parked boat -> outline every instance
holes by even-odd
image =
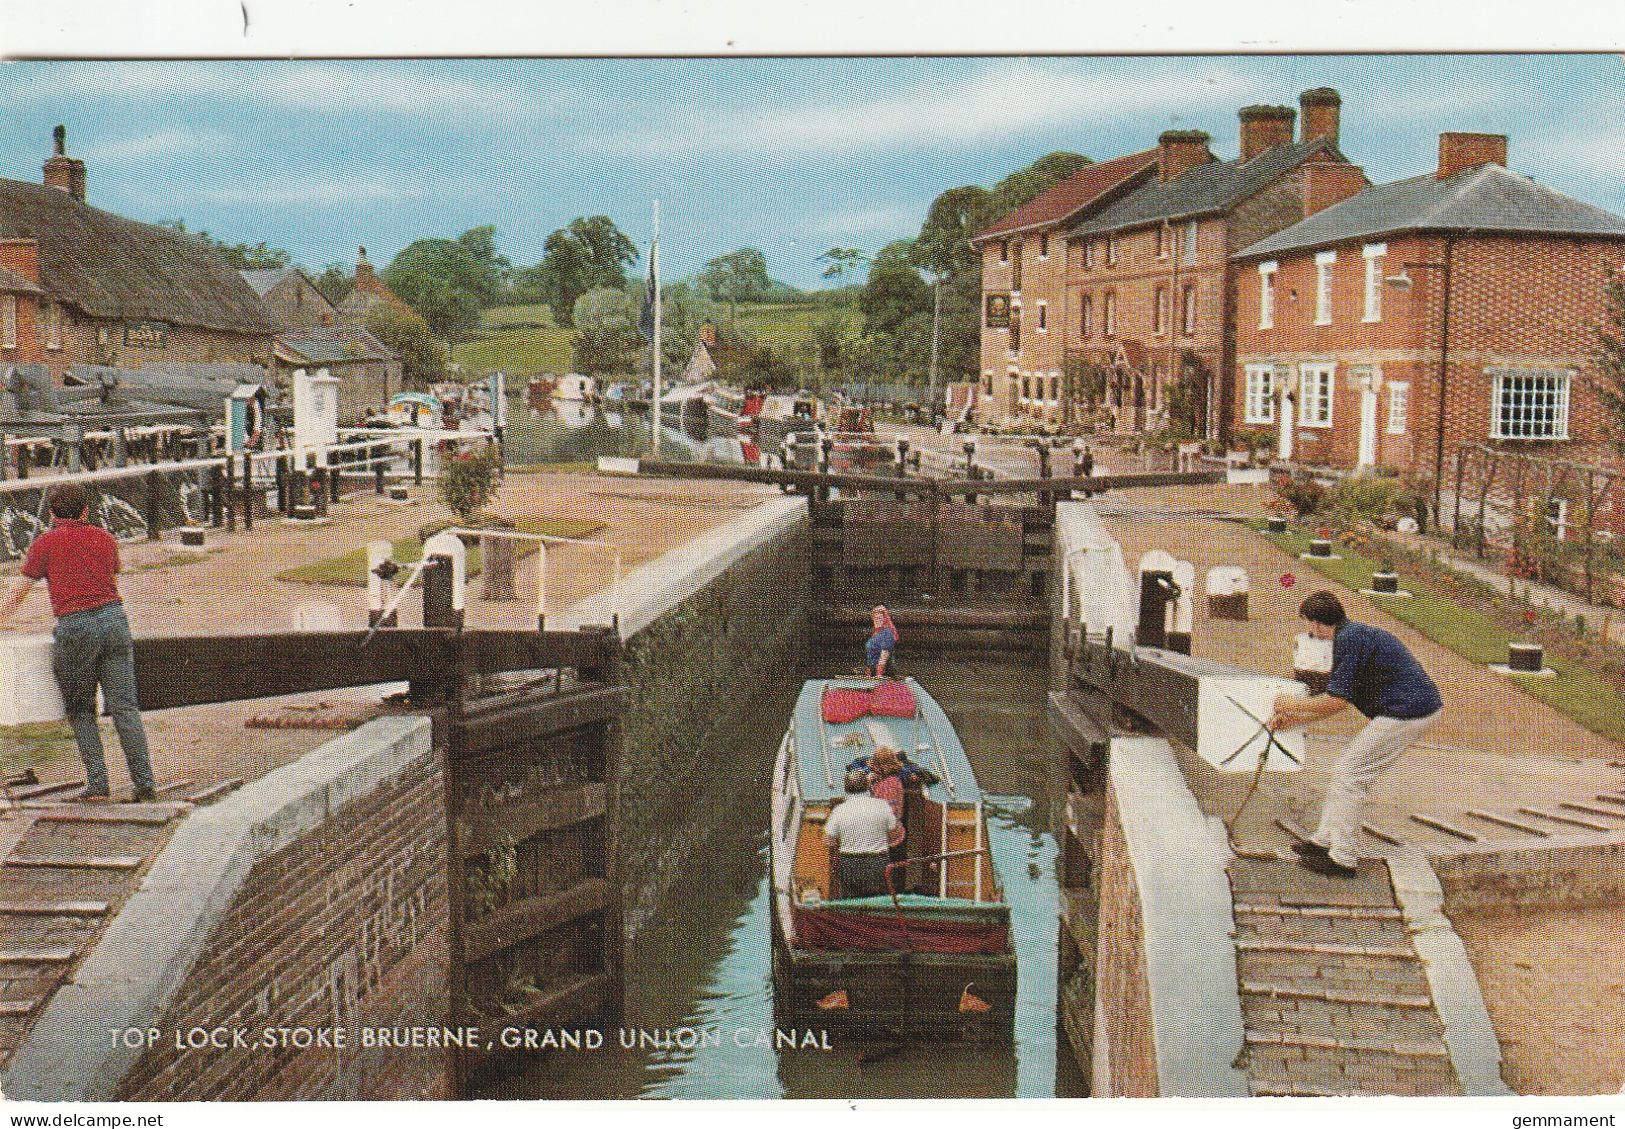
[[[760,443],[774,447],[780,446],[791,432],[812,431],[824,416],[823,406],[817,398],[807,393],[793,394],[770,394],[763,396],[754,404],[747,402],[745,415],[740,422],[741,431],[753,430]]]
[[[857,1038],[1012,1039],[1017,977],[1008,906],[991,859],[981,793],[961,743],[944,712],[915,680],[813,679],[804,684],[779,752],[773,779],[771,839],[773,890],[773,973],[779,1023],[818,1028]],[[897,749],[928,774],[905,792],[906,862],[888,867],[891,894],[856,898],[841,897],[836,862],[823,834],[825,821],[843,797],[846,766],[883,748]]]
[[[526,406],[536,411],[543,411],[551,406],[557,385],[556,379],[550,376],[541,376],[528,381],[526,391]]]
[[[390,399],[386,415],[386,421],[390,426],[441,429],[444,425],[444,404],[438,396],[430,393],[412,391],[394,394]]]
[[[591,377],[575,373],[570,373],[563,376],[558,382],[553,393],[555,399],[567,401],[592,402],[597,398],[597,382]]]

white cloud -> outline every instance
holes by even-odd
[[[865,234],[882,234],[890,236],[900,232],[911,233],[917,229],[922,216],[918,207],[900,207],[861,209],[830,212],[810,218],[799,228],[806,236],[845,238]]]
[[[89,161],[114,163],[139,160],[171,154],[220,148],[237,143],[230,135],[214,130],[187,130],[170,128],[135,134],[82,147],[76,154]]]
[[[890,96],[783,109],[764,109],[716,122],[705,131],[635,128],[599,137],[599,146],[643,152],[687,150],[710,146],[770,152],[844,152],[990,140],[1033,129],[1063,125],[1098,125],[1138,114],[1152,113],[1188,119],[1210,107],[1232,112],[1235,104],[1257,96],[1264,86],[1258,79],[1228,71],[1188,73],[1165,68],[1137,75],[1083,73],[1022,63],[1001,64],[958,82],[920,84]]]
[[[318,205],[406,199],[424,196],[427,190],[425,186],[391,181],[340,180],[269,183],[238,188],[204,189],[195,193],[198,199],[221,205]]]

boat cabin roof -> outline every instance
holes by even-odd
[[[809,679],[804,685],[794,710],[792,726],[800,791],[804,803],[830,802],[844,795],[845,766],[877,751],[877,736],[919,766],[937,775],[939,782],[924,789],[932,801],[946,805],[973,804],[981,799],[978,784],[959,738],[942,708],[912,677],[902,680],[916,699],[915,717],[865,716],[848,723],[825,722],[821,705],[826,689],[872,690],[886,680],[870,678]]]

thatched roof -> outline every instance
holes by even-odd
[[[272,320],[251,287],[202,242],[175,231],[129,220],[78,202],[61,190],[0,178],[0,238],[34,239],[38,242],[40,282],[46,292],[93,317],[152,321],[270,337],[273,331]]]

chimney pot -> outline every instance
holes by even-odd
[[[1322,138],[1328,140],[1332,146],[1339,146],[1341,97],[1335,89],[1323,87],[1304,91],[1299,98],[1301,112],[1300,143],[1307,143]]]
[[[59,123],[53,130],[53,154],[44,164],[44,185],[62,191],[78,202],[85,202],[86,175],[84,161],[67,157],[65,152],[66,140],[66,127]]]
[[[1445,132],[1439,136],[1439,162],[1436,178],[1442,180],[1463,171],[1490,163],[1506,166],[1508,136],[1492,134]]]
[[[1240,159],[1247,161],[1275,147],[1291,143],[1296,112],[1285,106],[1254,105],[1241,108],[1239,112],[1241,144]]]
[[[1209,134],[1200,130],[1169,130],[1159,135],[1159,179],[1163,182],[1171,181],[1190,169],[1210,162],[1213,158],[1208,146],[1211,139]]]

